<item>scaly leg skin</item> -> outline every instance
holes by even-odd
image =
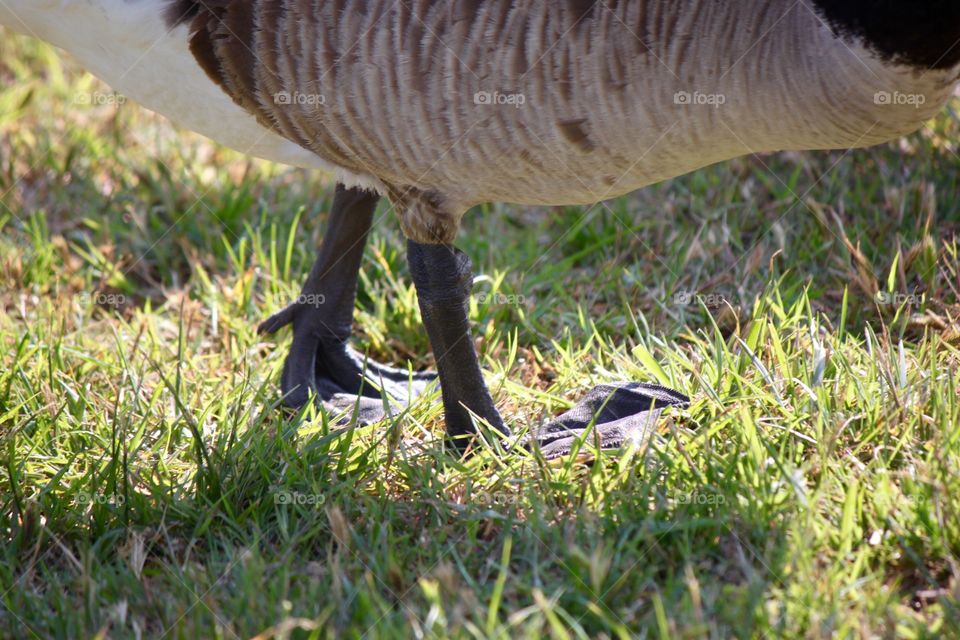
[[[384,400],[379,390],[385,391],[389,408],[395,411],[407,405],[423,392],[436,376],[431,373],[411,373],[407,370],[388,367],[365,359],[349,347],[358,276],[363,254],[379,195],[358,189],[349,189],[338,183],[327,230],[308,278],[297,301],[264,322],[257,328],[260,333],[271,334],[289,324],[293,325],[293,342],[282,373],[281,384],[285,404],[297,408],[307,403],[311,393],[334,415],[347,414],[343,422],[349,422],[353,416],[349,412],[357,409],[357,423],[368,424],[384,418]]]
[[[467,317],[467,302],[472,281],[471,265],[468,257],[452,245],[424,244],[408,241],[408,261],[418,295],[423,320],[435,357],[440,380],[448,435],[461,450],[468,446],[472,435],[478,433],[471,414],[478,416],[505,437],[510,435],[483,380]],[[622,383],[597,387],[570,410],[543,427],[531,432],[516,444],[538,448],[547,459],[569,454],[584,435],[599,448],[615,448],[633,442],[640,444],[650,436],[663,409],[669,407],[686,407],[690,400],[681,393],[661,386],[641,383]]]

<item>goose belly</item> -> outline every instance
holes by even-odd
[[[957,79],[956,68],[920,70],[885,61],[854,40],[845,39],[808,7],[786,0],[717,3],[688,0],[642,0],[614,3],[580,17],[566,8],[577,3],[546,3],[529,0],[492,0],[482,3],[370,3],[366,11],[340,12],[337,3],[252,0],[250,11],[231,11],[229,2],[216,0],[221,12],[205,16],[201,50],[223,89],[276,130],[342,167],[365,168],[398,195],[405,191],[441,195],[435,202],[454,217],[473,204],[490,201],[545,204],[592,203],[732,157],[770,151],[864,147],[889,140],[917,129],[947,101]]]
[[[420,14],[404,3],[369,3],[364,10],[341,12],[339,3],[272,0],[186,2],[198,12],[226,11],[231,27],[215,12],[206,17],[206,62],[191,51],[189,24],[167,25],[171,0],[1,0],[0,21],[61,46],[116,89],[183,126],[245,153],[288,164],[332,170],[345,183],[400,194],[404,189],[442,195],[447,215],[458,216],[470,205],[491,201],[539,204],[578,204],[595,202],[729,158],[766,151],[862,147],[889,140],[920,127],[948,98],[957,79],[956,68],[921,71],[884,62],[856,42],[842,39],[814,11],[790,1],[706,3],[687,0],[616,2],[581,19],[555,4],[525,0],[489,0],[483,3],[414,3]]]
[[[957,87],[958,66],[923,70],[884,59],[860,42],[842,37],[811,10],[789,2],[757,21],[750,10],[740,15],[728,4],[674,15],[678,32],[653,39],[649,49],[637,43],[633,33],[654,33],[654,27],[628,29],[622,25],[637,25],[636,5],[625,3],[618,21],[598,22],[578,36],[544,49],[535,70],[517,75],[516,51],[509,48],[488,55],[471,73],[456,72],[462,61],[455,61],[440,75],[457,78],[459,83],[448,82],[420,103],[417,94],[408,94],[409,103],[389,113],[415,113],[436,104],[446,104],[448,111],[430,124],[444,162],[425,161],[414,173],[426,182],[463,186],[462,200],[472,204],[492,200],[532,204],[586,204],[613,197],[721,161],[754,153],[861,148],[883,143],[918,130],[942,109]],[[674,43],[679,33],[686,34],[685,49]]]

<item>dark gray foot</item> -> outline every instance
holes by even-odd
[[[295,408],[303,407],[312,395],[321,406],[333,415],[340,416],[338,424],[370,424],[401,411],[425,391],[436,378],[436,374],[429,372],[413,372],[403,369],[390,367],[365,358],[350,347],[347,341],[329,337],[319,337],[314,327],[309,326],[311,314],[309,306],[299,310],[289,307],[261,324],[257,331],[264,333],[273,333],[287,324],[294,323],[294,340],[284,365],[281,382],[285,405]],[[305,322],[298,322],[298,315],[304,318]]]
[[[684,408],[689,405],[689,398],[681,393],[659,385],[640,383],[617,383],[597,386],[571,409],[542,427],[530,431],[517,443],[528,448],[538,448],[545,458],[549,459],[567,455],[580,442],[602,449],[612,449],[633,444],[639,445],[645,443],[652,435],[663,409],[670,407]]]

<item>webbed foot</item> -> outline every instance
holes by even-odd
[[[571,409],[539,428],[533,429],[517,442],[522,446],[538,448],[547,460],[569,454],[580,440],[599,449],[612,449],[633,444],[639,445],[647,442],[654,430],[663,410],[669,407],[685,407],[689,405],[689,397],[669,388],[653,384],[633,382],[600,385],[591,391]]]
[[[281,381],[281,389],[284,395],[284,404],[296,408],[305,406],[312,394],[320,404],[332,414],[342,416],[340,423],[370,424],[402,410],[424,392],[437,377],[433,372],[417,372],[387,366],[365,358],[348,345],[348,341],[324,336],[313,324],[322,321],[323,315],[312,306],[295,304],[274,315],[258,327],[258,332],[271,334],[288,324],[294,324],[294,339],[284,365]]]

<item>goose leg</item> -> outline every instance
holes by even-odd
[[[440,381],[447,433],[459,445],[465,445],[467,437],[477,432],[470,412],[486,421],[505,436],[509,434],[484,382],[470,331],[467,308],[473,278],[470,260],[464,253],[449,244],[420,244],[408,239],[408,263],[416,288],[422,317],[435,358]]]
[[[472,282],[471,264],[468,256],[449,244],[420,244],[410,240],[408,244],[408,262],[417,291],[423,320],[435,357],[440,380],[448,436],[460,442],[477,431],[470,413],[483,419],[505,436],[511,434],[502,419],[484,382],[469,327],[467,302]],[[542,427],[531,431],[519,444],[529,447],[539,447],[545,457],[552,458],[568,454],[584,434],[599,448],[615,448],[633,441],[642,442],[650,435],[663,409],[672,406],[686,406],[690,400],[683,394],[661,386],[641,383],[620,383],[598,386],[570,410]]]
[[[405,406],[424,390],[436,375],[428,373],[411,373],[368,361],[349,347],[358,276],[363,253],[379,195],[359,189],[349,189],[339,183],[336,189],[327,230],[301,294],[295,302],[261,324],[257,331],[272,334],[288,324],[293,324],[293,343],[284,365],[281,381],[285,404],[294,407],[304,406],[312,392],[326,408],[335,414],[358,408],[358,422],[372,423],[384,416],[384,399],[379,390],[383,389],[391,407]]]

